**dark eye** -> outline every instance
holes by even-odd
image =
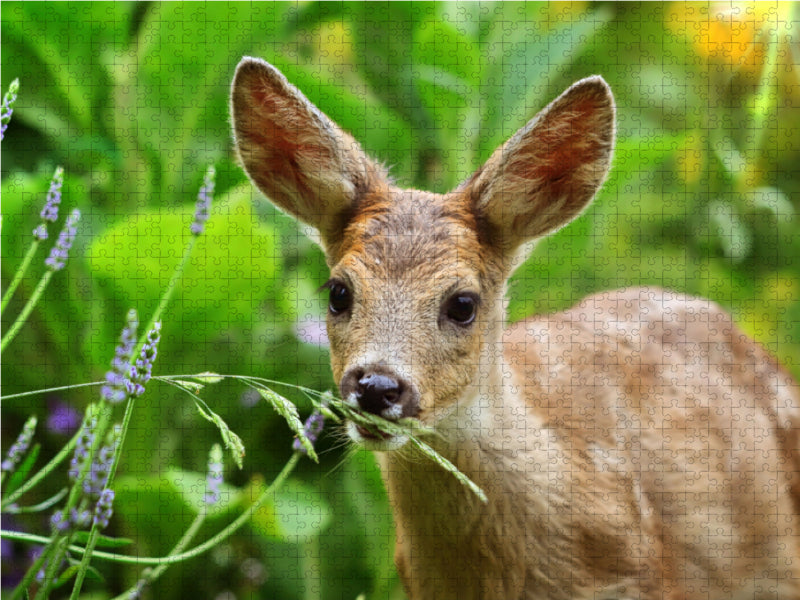
[[[352,296],[350,291],[346,285],[340,282],[334,281],[329,284],[329,310],[331,314],[336,315],[348,311],[352,304]]]
[[[444,307],[444,311],[448,319],[460,325],[468,325],[474,321],[478,302],[476,297],[471,294],[461,293],[453,296],[447,300]]]

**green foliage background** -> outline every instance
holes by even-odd
[[[467,177],[494,149],[575,79],[599,72],[616,93],[619,127],[613,173],[588,213],[540,245],[510,285],[510,318],[565,308],[593,290],[650,283],[708,297],[732,312],[736,321],[800,377],[800,237],[796,215],[800,202],[800,10],[796,4],[699,4],[469,3],[86,3],[2,2],[2,89],[18,76],[22,88],[2,148],[2,278],[6,286],[28,246],[55,165],[66,167],[62,213],[79,206],[84,216],[66,271],[57,275],[23,331],[2,358],[3,394],[103,379],[128,307],[150,315],[187,239],[194,199],[207,164],[217,165],[217,198],[207,233],[200,239],[181,289],[166,315],[156,374],[215,372],[256,375],[320,389],[332,387],[326,349],[300,341],[297,331],[323,317],[326,303],[316,290],[327,278],[321,254],[290,221],[252,191],[232,157],[226,97],[236,63],[245,54],[270,60],[317,105],[388,165],[400,185],[445,191]],[[346,452],[341,435],[330,430],[321,442],[322,463],[305,462],[281,501],[247,531],[202,558],[172,569],[149,592],[153,598],[218,597],[227,590],[242,598],[402,598],[391,562],[392,520],[372,456]],[[207,453],[218,434],[171,388],[154,384],[138,402],[122,468],[113,530],[136,540],[135,552],[152,557],[166,553],[192,517],[172,482],[183,472],[204,472]],[[238,502],[272,478],[291,453],[291,435],[278,416],[231,384],[208,387],[204,399],[242,436],[248,451],[242,472],[228,464],[226,481],[245,490]],[[42,423],[55,399],[83,408],[97,392],[80,390],[2,403],[4,451],[28,414],[37,413]],[[107,582],[89,584],[99,598],[136,580],[137,570],[97,563]],[[33,270],[2,319],[16,315],[42,271]],[[45,453],[55,451],[67,438],[41,433]],[[218,529],[236,511],[221,512],[208,529]]]

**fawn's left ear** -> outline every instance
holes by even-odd
[[[494,242],[505,253],[512,252],[525,242],[558,229],[579,215],[589,204],[604,180],[610,166],[615,130],[614,118],[615,112],[613,96],[609,87],[601,77],[593,76],[575,83],[493,153],[486,163],[459,190],[472,198],[477,216],[487,224]]]
[[[337,242],[354,204],[373,187],[385,181],[385,170],[368,158],[356,141],[320,111],[272,65],[260,59],[245,57],[237,67],[231,90],[231,110],[236,150],[247,173],[256,186],[278,207],[319,231],[325,248],[329,249]]]

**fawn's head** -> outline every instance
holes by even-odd
[[[502,145],[471,178],[446,196],[394,187],[383,167],[366,156],[355,140],[318,110],[272,66],[258,59],[246,58],[238,66],[233,83],[231,105],[236,148],[250,179],[274,204],[317,230],[332,274],[326,286],[330,295],[327,323],[334,375],[343,397],[365,410],[392,419],[414,416],[429,425],[437,423],[461,402],[487,388],[492,363],[497,359],[504,318],[503,290],[526,242],[556,230],[577,216],[590,202],[609,170],[614,134],[614,105],[610,89],[600,77],[585,78],[571,87]],[[400,446],[404,440],[379,439],[351,424],[350,436],[376,450]]]

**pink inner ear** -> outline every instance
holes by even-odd
[[[297,113],[303,109],[295,105],[288,99],[282,97],[260,82],[245,88],[248,99],[246,112],[240,121],[239,129],[245,145],[254,150],[252,154],[254,162],[248,169],[256,183],[274,199],[282,199],[290,189],[300,203],[306,203],[310,195],[310,180],[314,179],[315,172],[305,172],[309,165],[314,165],[316,169],[324,169],[329,166],[332,156],[331,150],[322,143],[312,143],[319,140],[319,133],[312,128],[298,126],[304,118],[310,121],[309,116]]]
[[[602,153],[600,142],[594,133],[597,129],[597,116],[599,109],[597,102],[591,97],[572,102],[567,110],[553,119],[550,125],[536,130],[533,142],[535,159],[531,161],[518,163],[513,171],[519,176],[532,179],[538,179],[556,186],[563,184],[569,185],[569,175],[582,165],[592,163],[598,160]]]

